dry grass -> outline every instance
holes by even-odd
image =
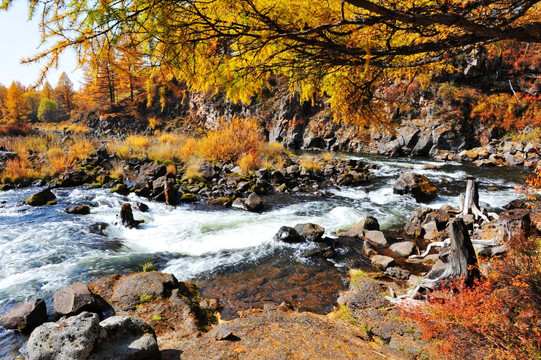
[[[67,155],[65,151],[60,148],[54,147],[47,150],[47,166],[49,170],[48,172],[53,175],[58,175],[68,170],[72,164],[69,160]]]
[[[125,175],[124,163],[121,161],[117,160],[112,162],[110,172],[109,174],[111,178],[119,180],[123,179]]]
[[[184,175],[185,178],[197,181],[202,179],[201,173],[199,170],[203,163],[203,159],[194,156],[189,159],[186,165]]]
[[[305,168],[310,171],[317,171],[321,170],[322,164],[321,166],[321,161],[318,157],[309,155],[304,155],[299,158],[299,164],[300,166]]]
[[[36,179],[41,176],[40,172],[33,169],[29,161],[25,158],[18,158],[14,159],[5,161],[5,168],[2,174],[2,183],[14,182],[21,179]]]

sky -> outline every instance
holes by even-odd
[[[39,16],[36,16],[34,20],[30,22],[28,20],[28,10],[27,1],[15,0],[7,12],[0,10],[0,84],[9,87],[13,81],[18,81],[27,86],[33,85],[39,79],[40,69],[43,63],[25,64],[20,64],[20,60],[27,57],[32,57],[45,48],[46,46],[40,47]],[[61,56],[59,64],[58,70],[53,70],[47,75],[47,79],[54,88],[57,84],[61,72],[65,71],[68,76],[74,85],[74,89],[79,89],[83,77],[80,69],[74,71],[76,67],[76,58],[75,53],[71,51]]]

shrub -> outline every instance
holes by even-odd
[[[38,115],[37,115],[39,120],[45,122],[53,122],[57,120],[57,113],[58,107],[57,103],[53,100],[48,99],[44,98],[45,99],[41,99],[38,110]]]
[[[252,152],[258,153],[263,144],[263,140],[258,123],[254,120],[238,118],[234,118],[231,122],[222,121],[217,129],[209,132],[199,143],[199,152],[202,157],[210,161],[217,161],[221,162],[236,161],[244,154]]]
[[[53,147],[47,150],[47,163],[52,175],[57,175],[62,173],[66,171],[70,166],[70,162],[64,150],[59,148]]]
[[[126,142],[128,146],[132,147],[134,151],[138,152],[148,148],[152,143],[152,141],[150,138],[143,136],[135,135],[131,135],[126,138]]]
[[[260,169],[262,164],[261,160],[257,154],[252,151],[247,154],[243,156],[239,159],[238,164],[242,170],[242,171],[247,172],[247,171]]]
[[[95,151],[95,144],[91,141],[83,137],[76,137],[73,142],[68,149],[68,155],[70,160],[81,160],[85,159],[89,157],[91,153]]]
[[[30,162],[25,158],[18,158],[14,159],[6,160],[4,170],[2,173],[2,183],[10,182],[14,182],[18,180],[25,179],[36,179],[40,177],[40,173],[32,169]]]

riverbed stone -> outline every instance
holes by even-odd
[[[392,244],[389,248],[392,251],[399,256],[403,257],[407,257],[411,255],[415,246],[414,242],[408,241],[402,241],[404,242],[400,242]]]
[[[90,207],[86,205],[77,205],[79,206],[74,206],[68,207],[65,211],[66,213],[71,214],[87,215],[90,214]]]
[[[41,299],[37,299],[37,300],[21,304],[6,314],[0,317],[0,326],[9,330],[18,330],[24,333],[29,333],[47,320],[47,311],[45,302]]]
[[[394,278],[398,280],[407,280],[410,276],[410,272],[404,269],[397,267],[389,267],[385,270],[384,274],[387,276]]]
[[[424,238],[428,240],[432,240],[437,238],[439,233],[438,228],[436,221],[430,221],[426,223],[422,225],[422,226],[425,231]]]
[[[48,188],[46,188],[36,193],[31,196],[25,201],[27,205],[36,206],[41,206],[46,205],[55,201],[56,199],[56,195]]]
[[[394,259],[390,257],[382,255],[376,255],[371,258],[372,265],[373,265],[383,270],[384,270],[393,265],[394,265]]]
[[[343,305],[347,306],[354,311],[369,308],[381,308],[389,305],[388,301],[381,295],[385,291],[379,282],[368,277],[364,278],[358,278],[351,282],[348,290],[340,292],[337,302],[338,305]]]
[[[369,230],[364,232],[364,236],[366,240],[370,242],[373,245],[380,248],[386,247],[388,243],[383,232],[374,230]]]
[[[316,224],[310,223],[306,223],[300,224],[295,225],[294,229],[303,237],[308,241],[318,242],[322,239],[324,232],[325,234],[325,229],[321,226]]]
[[[410,195],[414,197],[417,202],[428,202],[435,198],[437,194],[437,189],[426,176],[418,174],[412,173],[402,173],[398,179],[395,183],[393,187],[393,191],[395,194],[406,195]]]
[[[53,297],[54,307],[57,313],[61,315],[71,315],[80,313],[83,311],[96,311],[99,307],[97,300],[85,284],[81,282],[77,282],[55,293]]]
[[[282,226],[274,236],[275,241],[282,241],[288,243],[297,243],[304,242],[305,240],[294,228],[286,226]]]

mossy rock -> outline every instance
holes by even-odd
[[[121,195],[128,195],[130,192],[130,190],[127,185],[123,184],[120,184],[120,185],[110,190],[110,193],[117,193]]]
[[[56,197],[49,188],[47,188],[36,193],[29,197],[25,202],[27,204],[33,206],[52,205],[56,204]]]
[[[196,195],[192,193],[186,193],[184,194],[183,194],[180,201],[183,203],[191,203],[196,201],[197,199]]]

